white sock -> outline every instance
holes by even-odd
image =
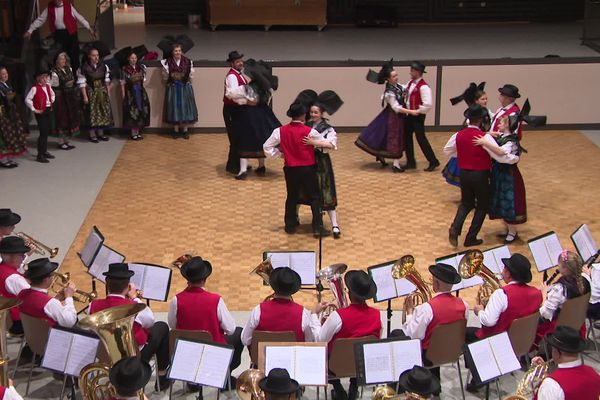
[[[96,132],[96,131],[92,129],[93,130],[89,130],[89,133],[90,139],[93,139],[97,137]]]
[[[188,131],[188,127],[186,126],[182,126],[182,132],[186,133]]]
[[[263,158],[259,158],[258,160],[259,168],[262,167],[266,166],[265,165],[265,159]]]
[[[174,132],[179,132],[179,125],[174,125]]]
[[[394,159],[393,162],[393,166],[398,167],[396,168],[400,168],[400,159]]]
[[[338,226],[336,210],[328,210],[327,213],[328,214],[331,221],[332,227]]]
[[[244,158],[240,158],[240,170],[238,174],[239,175],[247,171],[248,165],[248,159]]]

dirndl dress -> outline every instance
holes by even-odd
[[[149,126],[150,122],[150,105],[149,98],[143,84],[146,73],[146,67],[139,63],[134,66],[128,64],[122,68],[122,80],[125,84],[125,94],[122,107],[123,119],[123,127],[128,128],[140,129]]]
[[[198,121],[198,113],[193,88],[190,79],[192,68],[192,61],[185,56],[181,56],[179,64],[171,57],[161,61],[168,74],[165,96],[163,118],[164,122],[172,125],[187,124],[191,124]]]
[[[447,163],[441,172],[447,183],[456,187],[460,187],[460,169],[458,166],[458,162],[457,157],[452,156]]]
[[[8,157],[23,155],[27,150],[27,139],[21,117],[19,113],[16,101],[17,96],[9,84],[0,82],[0,159]]]
[[[81,102],[80,91],[76,83],[76,79],[71,67],[67,66],[64,70],[56,67],[51,69],[52,78],[51,82],[53,91],[55,92],[55,102],[53,103],[54,117],[52,133],[53,136],[65,137],[69,138],[80,133],[81,113]]]
[[[95,67],[86,62],[80,69],[85,80],[88,104],[84,104],[84,122],[85,126],[91,129],[101,129],[113,127],[114,122],[108,88],[108,80],[107,78],[109,70],[106,64],[101,63]]]

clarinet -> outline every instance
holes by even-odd
[[[557,276],[559,274],[559,270],[557,269],[549,278],[545,283],[546,285],[550,285]]]

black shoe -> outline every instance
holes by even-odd
[[[470,239],[466,239],[464,243],[464,246],[467,247],[478,246],[482,244],[483,244],[484,241],[482,239],[472,238]]]
[[[400,166],[401,167],[393,166],[392,165],[392,169],[393,173],[401,173],[405,172],[405,169]]]
[[[37,156],[36,159],[37,162],[44,163],[49,163],[49,160],[43,156]]]
[[[9,162],[4,162],[0,163],[0,168],[6,168],[8,169],[16,167],[16,165]]]
[[[237,180],[244,180],[246,179],[248,174],[247,172],[243,172],[243,173],[236,175],[235,178]]]
[[[177,131],[173,131],[172,134],[173,139],[177,139],[181,136],[179,136],[179,132]]]
[[[286,226],[284,229],[287,234],[295,234],[297,231],[297,226]]]
[[[515,232],[513,236],[511,233],[509,233],[507,234],[504,241],[505,244],[510,244],[516,241],[519,237],[517,232]]]
[[[458,247],[458,235],[451,227],[449,230],[449,243],[454,247]]]
[[[388,164],[383,157],[381,157],[377,156],[376,159],[377,162],[381,163],[381,167],[383,168],[387,166]]]
[[[47,152],[45,154],[44,152],[44,157],[48,159],[56,159],[54,158],[56,157],[51,154]]]
[[[423,170],[426,172],[431,172],[437,169],[440,165],[439,161],[434,162],[430,163],[428,167]]]
[[[347,393],[340,384],[338,388],[337,385],[334,385],[334,389],[332,390],[331,391],[331,396],[332,400],[348,400],[348,395]]]
[[[416,164],[410,163],[405,164],[407,165],[401,166],[406,170],[412,170],[416,169]]]
[[[203,398],[202,391],[202,386],[200,385],[188,383],[186,384],[187,388],[187,391],[193,393],[198,393],[198,398],[202,399]]]
[[[91,137],[89,138],[90,142],[95,143],[99,143],[99,141],[97,137]]]
[[[226,172],[233,174],[238,174],[239,170],[239,166],[238,168],[232,168],[226,167]]]
[[[158,382],[155,382],[155,391],[159,391],[162,392],[168,389],[169,389],[172,384],[172,381],[165,376],[159,376],[158,378]]]
[[[473,393],[478,393],[480,389],[481,389],[486,385],[482,384],[476,384],[472,378],[471,381],[467,384],[466,389],[468,392]]]
[[[68,144],[66,143],[61,143],[57,145],[58,149],[63,150],[70,150],[70,148]]]
[[[67,147],[68,147],[67,150],[71,150],[76,148],[76,146],[69,144],[71,143],[66,143]]]
[[[110,140],[108,136],[104,135],[100,136],[98,138],[103,141],[108,141]]]
[[[339,239],[341,235],[341,231],[339,227],[337,226],[333,226],[332,228],[332,232],[333,236],[335,239]]]
[[[358,386],[355,380],[351,380],[348,392],[348,400],[355,400],[357,399],[359,394],[358,387]]]
[[[266,172],[266,167],[262,166],[263,167],[258,167],[255,172],[257,176],[265,176]]]
[[[322,237],[329,236],[331,233],[332,232],[322,227],[319,229],[317,229],[313,230],[313,236],[317,238]]]
[[[183,134],[183,138],[187,140],[191,137],[190,136],[188,132],[186,131],[184,131]]]

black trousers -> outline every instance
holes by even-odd
[[[476,336],[476,332],[481,328],[473,327],[467,327],[466,330],[465,340],[466,344],[470,344],[480,340],[482,340]]]
[[[591,303],[588,305],[587,316],[589,318],[591,318],[595,320],[600,320],[600,303]]]
[[[167,369],[170,363],[169,350],[169,327],[164,321],[159,321],[154,324],[150,330],[147,342],[140,352],[141,359],[146,362],[150,362],[151,358],[156,354],[158,370],[162,371]]]
[[[13,321],[11,328],[9,330],[10,333],[16,335],[22,335],[24,332],[21,320],[15,320],[17,321]]]
[[[453,222],[451,226],[451,230],[458,235],[460,235],[465,220],[470,211],[475,209],[475,213],[472,220],[471,225],[467,234],[465,240],[472,240],[476,238],[482,226],[489,209],[490,197],[490,182],[489,184],[490,175],[489,171],[469,170],[461,170],[460,180],[461,196],[461,201]]]
[[[292,167],[284,167],[284,172],[286,184],[287,194],[285,205],[285,214],[284,221],[286,227],[292,227],[297,226],[298,222],[297,205],[299,201],[300,189],[307,195],[310,200],[310,204],[312,213],[312,225],[314,230],[322,228],[322,220],[320,200],[320,193],[317,175],[316,165],[312,166]]]
[[[241,363],[241,358],[242,352],[244,347],[241,341],[241,337],[242,327],[237,327],[232,335],[226,335],[225,337],[228,344],[234,347],[233,356],[230,365],[230,372],[237,368]]]
[[[53,34],[55,41],[59,44],[63,51],[67,53],[70,59],[70,64],[75,74],[80,65],[79,52],[79,44],[78,37],[76,33],[72,35],[68,33],[67,29],[57,29]]]
[[[47,153],[48,141],[48,137],[50,133],[51,129],[51,109],[47,109],[47,110],[40,114],[35,114],[39,132],[39,136],[37,142],[37,153],[38,157],[40,157]]]
[[[229,150],[226,168],[227,172],[237,173],[239,172],[240,166],[239,155],[233,134],[231,129],[233,112],[236,106],[232,105],[223,105],[223,117],[226,129],[229,142]]]
[[[429,163],[439,163],[425,134],[424,121],[425,123],[425,114],[421,114],[417,116],[407,116],[405,120],[405,132],[407,164],[408,166],[412,166],[416,165],[414,150],[413,133],[415,134],[418,144]]]

